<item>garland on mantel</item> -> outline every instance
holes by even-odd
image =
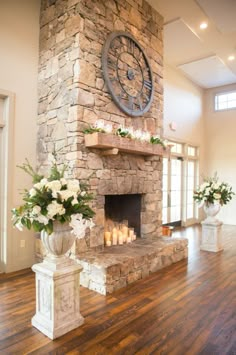
[[[151,136],[152,135],[148,132],[140,130],[135,130],[131,127],[119,127],[118,129],[114,130],[113,129],[112,124],[105,124],[103,120],[99,120],[95,122],[95,124],[91,126],[91,125],[82,132],[85,134],[91,134],[96,132],[103,133],[108,133],[116,135],[121,137],[124,138],[134,139],[146,142],[153,144],[157,144],[161,145],[165,150],[169,142],[166,140],[162,140],[159,135]]]

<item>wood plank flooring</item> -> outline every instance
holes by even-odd
[[[34,273],[29,269],[10,274],[0,275],[0,354],[94,354],[110,355],[115,354],[153,354],[192,355],[196,354],[209,355],[236,355],[236,226],[223,226],[224,251],[219,253],[212,253],[199,250],[199,242],[201,229],[198,225],[187,229],[174,232],[174,235],[186,236],[189,240],[189,260],[181,261],[108,296],[103,296],[81,287],[81,313],[85,318],[85,324],[58,339],[53,341],[31,326],[31,319],[35,312],[35,296]]]

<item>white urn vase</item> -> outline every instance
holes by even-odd
[[[41,241],[47,252],[47,259],[52,261],[53,262],[59,262],[60,257],[61,258],[65,258],[65,254],[70,250],[74,242],[76,237],[74,233],[72,233],[72,229],[68,222],[66,222],[63,224],[57,221],[53,221],[53,233],[49,234],[45,231],[41,231]]]
[[[205,214],[206,212],[207,217],[204,221],[204,222],[214,224],[220,222],[214,217],[219,213],[221,206],[219,203],[205,203],[203,207],[204,209]]]

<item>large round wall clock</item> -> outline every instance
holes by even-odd
[[[132,35],[122,31],[111,32],[104,45],[102,53],[102,68],[105,81],[109,91],[116,105],[126,114],[132,116],[141,116],[150,109],[154,93],[153,84],[153,78],[151,68],[147,58],[142,48]]]

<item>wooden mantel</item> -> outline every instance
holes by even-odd
[[[112,134],[96,132],[94,133],[85,135],[85,147],[91,148],[102,149],[106,155],[110,154],[111,155],[118,154],[119,151],[124,152],[131,154],[148,156],[155,155],[161,156],[169,153],[169,148],[164,149],[161,145],[157,144],[153,144],[146,142],[142,142],[138,140],[120,137]]]

